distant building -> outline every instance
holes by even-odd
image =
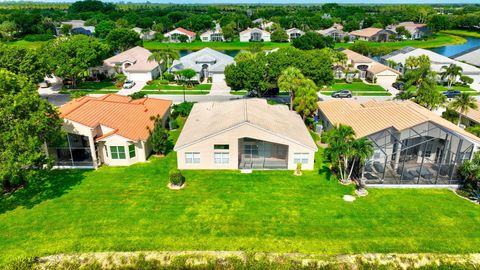
[[[241,32],[240,33],[240,42],[245,42],[258,41],[267,42],[271,41],[271,36],[270,32],[257,28],[247,28],[247,29]]]
[[[220,42],[224,41],[224,37],[223,35],[221,26],[217,23],[215,27],[215,29],[206,31],[200,35],[200,38],[202,42],[209,42],[216,41]]]
[[[410,33],[410,37],[403,36],[404,39],[420,39],[424,37],[429,36],[432,34],[431,30],[428,28],[426,24],[423,24],[411,22],[403,22],[396,25],[391,25],[386,28],[388,30],[395,32],[397,28],[402,26],[403,27]]]
[[[292,29],[287,29],[286,32],[288,36],[288,41],[292,41],[294,39],[304,35],[305,33],[305,32],[299,29],[295,28],[290,28]]]
[[[92,36],[95,32],[95,27],[93,26],[85,26],[85,21],[81,20],[69,20],[71,21],[67,21],[61,22],[61,26],[56,28],[56,33],[58,36],[62,34],[63,34],[61,29],[63,25],[71,25],[72,28],[71,28],[70,32],[72,35],[81,34],[88,36]]]
[[[257,26],[261,29],[265,30],[269,30],[273,27],[274,23],[270,21],[266,21],[265,19],[261,18],[258,19],[254,20],[253,19],[252,23]]]
[[[343,26],[340,24],[335,23],[332,27],[325,29],[321,30],[317,30],[316,32],[324,36],[328,36],[332,37],[335,41],[339,41],[343,39],[344,37],[348,35],[349,34],[343,31]]]
[[[194,41],[196,36],[195,32],[190,31],[180,27],[177,28],[164,34],[165,38],[167,38],[169,42],[180,42],[180,40],[178,38],[179,35],[182,35],[187,37],[187,38],[186,42],[190,42]]]
[[[136,27],[132,29],[132,30],[139,34],[140,38],[143,40],[151,40],[155,39],[155,36],[156,32],[152,30],[147,29],[147,31],[144,31],[142,28]]]
[[[351,39],[356,39],[366,41],[385,42],[390,40],[390,37],[394,36],[395,38],[396,34],[396,33],[390,30],[380,29],[382,28],[375,28],[371,27],[369,28],[365,28],[363,29],[350,32],[350,35]]]

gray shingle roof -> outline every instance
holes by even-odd
[[[200,72],[202,68],[202,63],[206,63],[210,65],[208,69],[211,72],[223,73],[226,66],[230,64],[234,63],[234,58],[230,56],[214,50],[209,48],[204,48],[204,49],[191,53],[183,57],[179,60],[174,60],[172,67],[172,71],[176,71],[189,68],[194,70]]]

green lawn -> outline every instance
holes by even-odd
[[[459,90],[459,91],[468,93],[474,95],[478,95],[479,93],[475,90],[471,88],[468,86],[459,85],[455,85],[450,89],[455,90]],[[442,92],[447,91],[449,90],[447,86],[439,85],[437,85],[436,90]],[[415,86],[411,86],[407,89],[410,91],[415,91]]]
[[[161,84],[158,80],[154,80],[150,85],[145,85],[142,90],[167,90],[165,91],[172,90],[182,90],[183,92],[184,86],[180,85],[169,85]],[[184,88],[187,90],[202,90],[209,91],[211,90],[212,84],[197,84],[190,88],[186,87]]]
[[[480,31],[464,30],[443,30],[445,31],[440,31],[443,33],[460,36],[469,37],[473,37],[480,38]]]
[[[182,90],[143,90],[139,92],[141,92],[148,95],[149,94],[172,95],[183,95],[184,93],[184,91]],[[185,90],[185,93],[187,95],[205,95],[209,94],[209,91],[189,90]]]
[[[256,171],[251,174],[242,174],[237,171],[216,171],[210,170],[184,171],[187,181],[186,189],[173,192],[166,187],[168,170],[176,166],[176,156],[173,151],[163,158],[150,158],[149,162],[126,167],[102,167],[96,171],[88,170],[58,170],[50,173],[30,186],[8,197],[0,197],[0,265],[19,257],[75,252],[102,251],[197,250],[231,250],[341,254],[371,252],[389,253],[437,252],[452,253],[480,252],[480,207],[458,197],[447,189],[370,189],[368,196],[351,203],[343,201],[342,195],[353,194],[353,186],[344,186],[339,184],[322,161],[322,150],[317,154],[315,170],[305,171],[303,176],[297,177],[290,171]],[[172,143],[178,136],[178,130],[171,134]]]
[[[354,96],[391,96],[391,94],[382,87],[378,85],[372,85],[361,82],[344,83],[338,82],[332,85],[321,91],[322,94],[327,95],[331,95],[334,91],[345,90],[350,90]]]
[[[78,84],[74,90],[118,90],[121,88],[116,87],[114,84],[114,82],[104,81],[102,82],[82,82]],[[65,90],[69,90],[69,88],[65,88]]]
[[[44,41],[34,41],[34,42],[23,40],[18,40],[16,41],[4,42],[0,42],[1,44],[5,44],[9,46],[15,46],[28,49],[34,49],[38,48],[46,42]]]

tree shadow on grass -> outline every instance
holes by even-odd
[[[325,180],[327,181],[331,181],[333,176],[332,172],[328,166],[324,165],[320,167],[318,171],[319,175],[325,176]]]
[[[87,170],[54,170],[42,172],[37,176],[35,180],[30,183],[26,186],[12,193],[4,194],[0,194],[0,214],[10,211],[22,206],[28,209],[32,208],[36,205],[44,201],[59,197],[67,193],[75,186],[81,183],[85,176],[83,175],[89,171]]]

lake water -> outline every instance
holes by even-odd
[[[216,50],[222,53],[226,54],[232,57],[234,57],[241,51],[239,50]],[[182,57],[191,53],[195,51],[192,50],[181,50],[179,51],[180,57]]]
[[[467,43],[455,45],[449,45],[441,47],[430,49],[433,51],[440,54],[445,56],[450,57],[459,53],[461,53],[470,49],[480,46],[480,38],[466,37],[467,41]]]

